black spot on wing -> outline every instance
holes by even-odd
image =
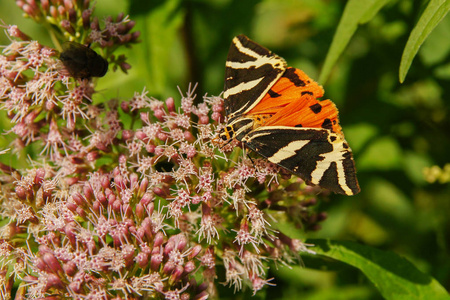
[[[332,130],[332,123],[330,119],[328,118],[326,118],[323,122],[321,126],[322,128]]]
[[[309,107],[314,114],[317,114],[321,112],[322,108],[321,104],[317,103],[313,105],[312,105]]]
[[[283,73],[283,77],[285,77],[291,81],[294,85],[298,87],[302,87],[306,85],[304,81],[300,79],[298,75],[295,72],[296,69],[294,68],[287,68],[284,74]]]
[[[293,127],[303,127],[303,125],[302,124],[298,124]]]
[[[268,91],[269,96],[272,98],[276,98],[281,96],[282,95],[277,93],[271,89]]]
[[[314,94],[312,92],[308,91],[302,91],[301,94],[301,96],[308,95],[306,94],[313,96]]]

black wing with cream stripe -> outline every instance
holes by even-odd
[[[310,128],[299,128],[280,126],[269,126],[265,127],[260,127],[248,133],[242,140],[247,146],[259,154],[265,157],[271,162],[279,165],[289,170],[298,175],[307,181],[340,194],[353,195],[359,192],[360,190],[356,177],[356,172],[351,150],[345,140],[339,135],[333,133],[326,129]]]
[[[267,49],[252,41],[242,34],[233,39],[226,62],[225,87],[224,95],[226,115],[230,118],[244,114],[257,105],[264,96],[283,74],[287,67],[285,60]]]

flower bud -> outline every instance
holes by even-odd
[[[38,168],[36,171],[35,177],[34,180],[34,184],[40,184],[44,181],[45,175],[45,170],[42,168]]]
[[[148,266],[148,263],[149,255],[145,253],[141,252],[136,256],[135,260],[141,268],[144,268]]]
[[[144,218],[146,212],[144,207],[141,203],[137,203],[136,205],[135,212],[136,216],[141,219]]]
[[[71,24],[69,20],[68,20],[65,19],[60,22],[60,26],[67,31],[70,35],[74,35],[75,34],[75,30]]]
[[[123,140],[127,141],[133,139],[134,135],[134,131],[132,130],[123,130],[122,132],[122,136]]]
[[[120,12],[117,17],[116,20],[117,24],[118,23],[122,21],[124,17],[124,13],[122,12]]]
[[[159,109],[155,109],[154,114],[154,115],[159,121],[163,122],[164,120],[165,113],[162,109],[158,108]]]
[[[77,208],[78,208],[78,206],[75,202],[69,201],[66,203],[66,207],[71,211],[75,213]]]
[[[60,264],[60,263],[53,254],[47,252],[47,253],[44,254],[42,258],[52,272],[56,274],[59,272],[63,272],[63,270]]]
[[[169,239],[169,240],[164,247],[164,254],[165,256],[169,256],[169,255],[175,248],[175,243],[174,241]]]
[[[165,263],[162,271],[164,272],[162,273],[168,274],[172,273],[172,272],[175,268],[176,267],[174,263],[169,261],[170,262]],[[153,256],[152,257],[153,259]]]
[[[63,3],[66,10],[72,9],[74,7],[72,1],[70,0],[63,0]]]
[[[184,270],[183,266],[179,265],[177,265],[173,270],[169,280],[170,282],[175,283],[180,280],[184,272]],[[166,267],[168,264],[169,263],[166,263]]]
[[[186,140],[186,141],[190,142],[194,142],[196,138],[194,137],[190,131],[185,131],[184,133],[184,137]]]
[[[139,37],[140,35],[140,31],[136,31],[132,33],[132,41],[136,41]]]
[[[40,246],[39,244],[38,251],[39,255],[43,256],[44,254],[49,253],[53,253],[53,252],[47,245],[41,244]]]
[[[78,215],[84,218],[86,217],[86,213],[84,209],[81,207],[77,207],[76,212]]]
[[[86,202],[83,196],[78,192],[74,192],[72,196],[72,200],[78,205],[76,206],[83,206]]]
[[[86,30],[90,28],[90,18],[92,13],[93,12],[89,9],[82,11],[82,18],[83,28]]]
[[[151,255],[150,266],[151,270],[155,271],[159,269],[160,266],[162,261],[163,261],[163,255],[158,253],[156,253]]]
[[[151,203],[147,204],[147,211],[150,217],[152,215],[154,210],[155,210],[155,203],[153,202],[149,202]],[[144,201],[141,203],[145,203],[147,201]],[[144,199],[143,197],[142,199]]]
[[[49,10],[50,11],[50,15],[55,19],[58,17],[58,11],[56,7],[52,5]]]
[[[209,298],[209,294],[205,291],[203,291],[201,292],[194,297],[194,300],[205,300]]]
[[[105,175],[100,178],[100,183],[103,188],[106,189],[110,187],[110,181],[107,175]]]
[[[31,5],[25,4],[21,7],[23,11],[27,14],[32,17],[36,16],[36,9],[34,9]]]
[[[127,23],[126,22],[127,32],[128,32],[135,26],[136,22],[132,20],[130,21]]]
[[[108,193],[110,194],[107,194],[108,203],[109,205],[113,205],[116,200],[116,195],[112,193]]]
[[[141,227],[140,227],[136,230],[136,234],[139,239],[139,240],[143,240],[145,238],[146,234],[145,229]]]
[[[155,153],[156,147],[155,145],[149,144],[145,146],[145,148],[147,151],[147,152],[151,153]]]
[[[33,262],[33,266],[37,268],[38,269],[43,272],[47,272],[48,271],[48,267],[47,265],[42,258],[36,257]]]
[[[93,210],[97,213],[100,213],[101,212],[102,204],[97,200],[95,200],[92,205]]]
[[[137,174],[136,173],[132,173],[131,175],[130,173],[129,180],[130,185],[129,183],[129,185],[131,189],[132,189],[137,186],[138,180],[139,178]]]
[[[191,251],[188,257],[190,258],[188,259],[191,259],[197,256],[202,250],[203,249],[201,245],[198,244],[194,246]]]
[[[153,190],[153,193],[156,194],[156,195],[164,198],[166,195],[165,190],[163,190],[163,189],[159,187],[155,187]]]
[[[175,112],[175,102],[173,97],[168,97],[170,98],[167,98],[165,102],[167,107],[167,110],[170,112]]]
[[[64,231],[72,246],[72,247],[76,248],[76,235],[75,230],[73,225],[69,223],[64,227]]]
[[[100,153],[97,151],[90,151],[86,156],[86,160],[89,162],[94,162],[101,157]]]
[[[188,261],[185,265],[184,270],[186,273],[190,273],[194,271],[196,268],[196,266],[194,262],[190,260],[191,261]]]
[[[98,17],[94,17],[90,25],[91,29],[94,30],[100,31],[99,20],[98,22]]]
[[[140,197],[141,195],[145,195],[144,193],[146,192],[149,182],[148,178],[146,177],[145,177],[141,180],[137,196]]]
[[[326,220],[328,216],[326,212],[322,212],[318,213],[317,217],[317,221],[320,222]]]
[[[203,115],[199,117],[198,124],[208,124],[209,122],[209,117],[207,115]]]
[[[24,200],[26,200],[27,196],[27,191],[21,186],[16,186],[15,188],[15,192],[19,199]]]
[[[74,185],[75,184],[79,181],[79,179],[75,177],[69,177],[71,178],[66,178],[65,180],[67,185],[70,186]]]
[[[154,241],[153,247],[154,245],[154,247],[158,247],[162,245],[164,241],[164,234],[160,231],[158,231],[155,236]]]
[[[66,275],[67,274],[69,276],[74,276],[78,270],[76,265],[75,262],[71,261],[69,261],[63,265],[63,269]]]
[[[73,8],[72,8],[68,10],[68,18],[71,23],[76,23],[77,19],[77,11]]]
[[[121,212],[122,204],[120,200],[115,200],[112,205],[113,210],[118,213],[120,213]]]
[[[147,137],[147,135],[142,131],[137,131],[135,134],[135,136],[136,138],[145,142]]]
[[[127,181],[122,175],[118,175],[114,177],[114,183],[116,187],[116,188],[120,188],[122,190],[126,188],[127,187],[126,185],[126,181]]]
[[[124,206],[123,204],[123,212],[125,216],[130,217],[133,215],[133,211],[130,205],[129,204],[125,204]]]
[[[56,275],[51,273],[47,275],[46,285],[44,289],[46,291],[50,289],[51,288],[62,288],[63,286],[61,279]]]
[[[116,29],[115,27],[116,33],[117,34],[119,34],[119,38],[120,40],[122,36],[123,37],[124,33],[125,35],[127,31],[127,27],[126,24],[122,23],[120,24],[116,24]]]

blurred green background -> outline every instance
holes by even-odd
[[[450,162],[450,125],[449,112],[450,90],[450,15],[446,17],[430,35],[415,59],[404,83],[400,84],[398,75],[401,56],[409,35],[428,1],[399,0],[390,2],[368,23],[359,27],[326,82],[319,82],[325,87],[325,97],[333,100],[339,108],[341,124],[347,139],[353,150],[362,192],[354,197],[331,195],[331,201],[321,204],[320,209],[327,212],[329,217],[323,224],[323,229],[307,237],[356,241],[380,249],[393,251],[407,258],[422,271],[434,277],[448,290],[450,286],[450,260],[448,247],[450,242],[450,188],[448,179],[441,182],[429,183],[424,175],[424,168],[436,165],[441,167]],[[318,79],[336,29],[345,7],[346,1],[328,0],[219,0],[119,1],[97,0],[95,13],[99,18],[124,12],[137,22],[136,29],[141,31],[141,43],[120,51],[126,55],[132,67],[128,75],[110,71],[105,77],[98,80],[96,102],[111,98],[127,99],[146,88],[151,96],[162,99],[172,96],[179,100],[178,86],[185,93],[189,82],[198,83],[197,95],[218,95],[223,91],[224,67],[230,42],[235,35],[243,33],[286,59],[289,65],[304,70],[311,78]],[[306,268],[272,267],[270,274],[276,284],[254,298],[290,299],[377,299],[381,297],[374,286],[356,269],[338,263],[333,270],[323,271],[312,261],[305,259]],[[45,30],[29,20],[21,17],[22,13],[13,1],[1,0],[0,5],[0,17],[7,24],[17,24],[24,32],[48,46],[53,46]],[[251,294],[233,295],[231,290],[223,289],[223,298],[246,298]],[[0,143],[4,149],[12,139],[1,135]],[[7,154],[0,158],[3,163],[15,162]],[[8,44],[7,36],[0,34],[0,45]],[[2,117],[0,127],[8,129],[8,121]]]

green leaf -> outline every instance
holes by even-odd
[[[387,170],[400,169],[402,165],[403,151],[398,141],[390,136],[383,136],[379,137],[374,137],[367,146],[367,147],[360,152],[358,159],[358,170]]]
[[[392,0],[367,0],[363,1],[359,0],[350,0],[347,4],[335,34],[330,48],[327,55],[319,80],[323,84],[328,77],[333,67],[354,34],[359,24],[364,24],[371,20],[381,8]]]
[[[445,289],[433,278],[417,269],[412,263],[392,252],[383,251],[356,243],[347,241],[333,241],[320,239],[322,240],[308,240],[307,243],[311,243],[316,246],[307,248],[314,251],[318,254],[346,263],[355,267],[362,271],[373,283],[377,287],[381,294],[386,299],[435,299],[450,299]]]
[[[420,47],[428,36],[450,10],[450,0],[431,0],[411,33],[406,44],[401,60],[399,74],[399,79],[402,84],[414,58]]]

